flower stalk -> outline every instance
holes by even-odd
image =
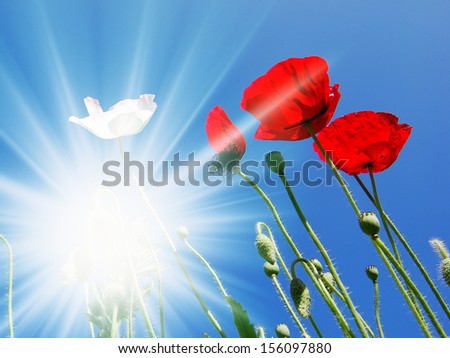
[[[319,239],[309,223],[306,218],[284,174],[279,175],[279,176],[285,188],[297,214],[304,227],[316,246],[319,250],[326,263],[334,277],[339,288],[344,297],[345,301],[351,312],[363,337],[368,338],[368,334],[365,326],[361,319],[361,318],[347,291],[340,278],[326,250]]]
[[[8,302],[7,307],[8,305],[8,316],[9,336],[10,338],[14,338],[13,312],[12,304],[13,304],[12,292],[13,288],[13,256],[12,249],[9,243],[3,235],[0,235],[0,241],[2,241],[6,247],[9,259],[8,268],[9,272],[8,283],[8,294],[7,298]]]
[[[418,257],[413,250],[405,238],[398,229],[394,223],[389,217],[383,209],[380,212],[382,219],[386,221],[400,241],[419,270],[432,291],[448,318],[450,318],[450,311],[446,303],[429,274]],[[355,179],[371,202],[376,206],[376,200],[370,192],[367,187],[358,175],[354,175]]]
[[[307,263],[302,262],[303,267],[322,296],[337,320],[342,330],[346,337],[356,337],[342,313],[320,280],[319,281]],[[233,168],[235,173],[248,182],[250,186],[254,188],[264,201],[270,210],[286,240],[297,258],[304,259],[290,236],[281,220],[277,210],[271,201],[262,189],[252,180],[236,167]]]

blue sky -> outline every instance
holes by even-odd
[[[279,150],[299,168],[307,160],[317,158],[310,139],[299,142],[272,142],[252,140],[258,122],[239,107],[244,88],[278,62],[291,57],[320,56],[328,60],[331,83],[339,83],[342,96],[334,117],[358,110],[388,111],[414,128],[395,165],[377,176],[383,206],[409,240],[448,301],[448,288],[437,276],[438,260],[427,241],[435,236],[449,242],[450,193],[448,188],[450,143],[447,105],[450,93],[450,48],[448,44],[450,5],[445,1],[434,1],[432,7],[424,2],[395,1],[319,1],[178,1],[48,1],[0,0],[0,48],[0,232],[8,238],[15,252],[15,318],[18,337],[84,337],[89,335],[81,286],[64,287],[61,282],[61,268],[73,249],[89,235],[83,226],[102,178],[102,163],[120,158],[116,142],[101,140],[67,120],[70,115],[86,116],[83,97],[97,97],[106,109],[124,98],[136,98],[143,93],[156,93],[157,111],[143,132],[123,142],[134,158],[147,161],[171,160],[177,151],[183,159],[192,151],[206,162],[215,153],[209,148],[204,127],[208,111],[219,104],[245,133],[248,148],[243,159],[261,160],[269,150]],[[236,184],[232,187],[146,187],[172,235],[179,224],[189,227],[192,244],[209,259],[231,294],[246,307],[253,323],[264,326],[270,336],[277,323],[288,322],[294,335],[299,336],[269,280],[262,274],[262,262],[254,250],[254,223],[265,220],[272,227],[287,261],[294,260],[267,208],[253,190]],[[387,337],[422,337],[420,330],[368,239],[359,231],[353,212],[338,185],[310,188],[300,186],[293,188],[306,214],[332,256],[359,309],[373,328],[372,287],[364,272],[365,265],[374,264],[380,267],[381,315]],[[162,273],[167,283],[167,331],[173,337],[199,337],[204,332],[216,334],[189,290],[164,240],[158,243],[167,270]],[[231,315],[208,273],[180,243],[180,251],[210,306],[230,336],[234,335]],[[319,255],[300,225],[281,186],[265,188],[280,211],[288,229],[307,258]],[[314,291],[312,312],[326,336],[342,336],[319,296]],[[132,208],[130,220],[149,220],[135,188],[116,188]],[[406,264],[448,330],[450,325],[416,270],[405,256]],[[362,210],[373,210],[352,178],[346,177]],[[0,335],[6,335],[6,302],[0,301]],[[0,279],[6,283],[6,255],[0,251]],[[0,297],[5,297],[6,284],[1,283]],[[142,321],[135,324],[143,336]]]

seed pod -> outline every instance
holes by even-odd
[[[447,259],[442,260],[440,266],[441,274],[446,283],[450,286],[450,258],[445,258]]]
[[[273,264],[268,263],[270,262],[265,262],[264,265],[264,271],[267,276],[271,278],[272,278],[273,275],[277,276],[280,270],[278,265],[276,262]]]
[[[322,273],[322,269],[323,269],[321,262],[317,259],[315,258],[311,258],[309,261],[313,264],[317,271],[319,275]]]
[[[331,272],[324,272],[321,277],[325,285],[325,286],[330,294],[333,292],[333,288],[335,285],[335,280]]]
[[[276,334],[278,338],[290,338],[290,332],[288,326],[285,324],[278,324],[275,329]]]
[[[379,233],[380,229],[380,223],[375,213],[371,212],[365,212],[360,215],[358,219],[360,227],[363,232],[368,235],[373,236]]]
[[[308,317],[310,313],[309,311],[311,304],[310,291],[303,282],[299,278],[295,278],[291,280],[290,289],[291,297],[294,303],[297,310],[302,317]]]
[[[378,270],[376,266],[372,265],[368,265],[365,270],[368,277],[374,282],[377,280],[379,273],[378,275]]]
[[[284,157],[282,156],[281,152],[277,151],[274,151],[267,153],[265,157],[265,160],[270,170],[279,175],[284,175],[285,163]]]
[[[271,264],[274,264],[276,261],[275,247],[272,241],[267,235],[263,234],[258,234],[255,241],[256,247],[259,254],[264,259]]]

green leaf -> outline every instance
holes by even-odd
[[[256,334],[255,329],[253,324],[251,324],[247,313],[243,308],[241,304],[232,298],[229,295],[226,299],[232,310],[233,315],[234,319],[235,325],[241,338],[256,338]]]

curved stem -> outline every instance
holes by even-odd
[[[323,285],[323,283],[319,280],[317,278],[311,270],[307,263],[303,262],[303,266],[309,276],[329,307],[339,324],[344,334],[349,337],[355,337],[355,336],[346,320],[330,295]],[[236,167],[232,170],[249,183],[261,197],[269,208],[281,231],[297,258],[301,259],[303,258],[286,229],[274,205],[262,189],[253,181]]]
[[[445,301],[425,268],[413,250],[410,246],[405,238],[400,232],[396,226],[383,209],[380,213],[381,216],[393,230],[395,234],[410,256],[419,270],[432,291],[438,301],[446,314],[449,319],[450,317],[450,311]],[[358,175],[354,176],[358,183],[366,194],[371,202],[376,206],[376,201]]]
[[[13,311],[12,306],[13,299],[12,297],[13,275],[13,255],[12,250],[10,245],[4,236],[0,235],[0,241],[2,241],[6,247],[8,254],[9,260],[8,269],[9,267],[8,289],[8,315],[9,333],[9,337],[14,339]]]
[[[380,338],[384,338],[384,334],[382,328],[380,316],[379,311],[379,288],[378,281],[376,280],[373,281],[374,289],[374,304],[375,316],[379,332]]]
[[[392,254],[378,236],[372,240],[375,245],[383,252],[399,273],[416,296],[419,301],[439,334],[442,337],[447,337],[445,332],[422,294],[418,289],[409,276],[403,268],[398,262]]]
[[[223,285],[216,272],[215,271],[204,257],[189,243],[187,239],[183,240],[185,244],[194,255],[203,263],[210,272],[211,273],[219,288],[219,289],[225,298],[229,297]]]
[[[362,335],[366,338],[368,338],[368,335],[364,325],[361,320],[360,316],[339,276],[326,250],[310,225],[300,207],[284,174],[279,175],[297,214],[304,227],[323,257],[335,279],[337,284],[345,299],[345,302],[349,308],[355,320]]]
[[[283,290],[276,277],[276,275],[272,275],[271,278],[274,284],[284,303],[289,312],[305,338],[310,338],[310,337],[305,328],[302,324],[299,318],[292,307],[287,298]]]
[[[419,325],[423,331],[426,337],[431,338],[431,334],[425,322],[419,312],[418,312],[416,307],[411,300],[402,283],[393,268],[390,262],[385,255],[383,250],[381,250],[380,246],[375,243],[375,240],[372,241],[378,253],[382,259],[401,292],[417,321]]]

